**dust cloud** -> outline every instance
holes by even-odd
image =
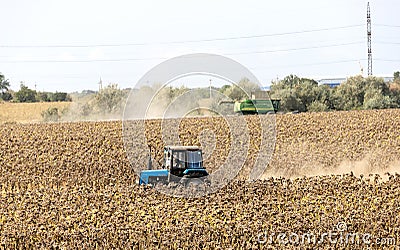
[[[400,172],[400,160],[393,161],[386,164],[376,164],[375,160],[376,155],[370,153],[360,160],[355,161],[345,160],[341,161],[339,165],[335,166],[327,167],[318,166],[316,163],[313,167],[309,167],[310,164],[307,163],[308,167],[303,167],[299,168],[296,172],[290,173],[282,169],[266,171],[261,179],[266,179],[272,177],[276,178],[283,177],[292,179],[302,177],[309,177],[329,175],[343,175],[353,173],[355,176],[369,179],[372,178],[377,178],[381,181],[385,181],[389,180],[390,175],[399,174]]]

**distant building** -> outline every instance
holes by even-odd
[[[261,90],[265,91],[269,91],[271,86],[263,86],[262,85]]]
[[[347,80],[347,77],[334,77],[330,78],[324,78],[316,80],[315,80],[318,84],[319,85],[327,85],[332,88],[339,86],[341,84]],[[386,83],[390,82],[394,80],[394,77],[392,76],[377,76],[375,77],[382,78],[383,78],[384,82]],[[265,91],[269,91],[271,87],[272,86],[263,86],[262,85],[261,90]],[[309,78],[312,79],[314,78]]]
[[[317,81],[319,85],[327,85],[332,88],[335,87],[339,86],[341,84],[347,80],[347,78],[328,78],[324,79],[316,80]]]
[[[383,78],[385,83],[390,82],[394,80],[394,77],[392,76],[388,77],[381,77]]]
[[[327,78],[316,80],[317,81],[319,85],[327,85],[333,88],[338,86],[347,80],[347,78],[345,77],[340,77],[338,78]],[[393,81],[394,78],[392,77],[386,77],[388,76],[380,77],[378,76],[376,77],[383,78],[384,82],[387,83]]]

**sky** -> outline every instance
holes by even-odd
[[[39,91],[59,91],[70,92],[90,89],[97,90],[100,77],[104,85],[115,82],[122,88],[134,87],[141,77],[152,68],[170,58],[193,53],[209,53],[225,56],[236,61],[249,69],[265,87],[270,85],[272,80],[281,79],[290,74],[317,79],[333,77],[345,77],[360,74],[362,68],[367,75],[367,45],[366,18],[367,0],[340,0],[332,1],[310,0],[295,1],[283,0],[278,1],[192,0],[128,1],[76,0],[61,1],[51,0],[0,0],[1,11],[0,20],[0,71],[10,81],[12,89],[18,90],[21,83]],[[379,76],[390,76],[400,69],[400,0],[371,0],[373,74]],[[210,83],[205,79],[205,86]]]

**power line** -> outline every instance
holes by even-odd
[[[334,27],[326,28],[314,29],[298,31],[289,32],[275,33],[256,35],[241,36],[221,38],[205,39],[195,40],[173,41],[168,42],[146,43],[131,43],[121,44],[123,43],[117,44],[103,44],[81,45],[0,45],[0,48],[81,48],[104,47],[112,47],[135,46],[157,45],[168,44],[176,44],[193,43],[204,42],[223,41],[230,40],[247,39],[267,37],[277,36],[292,35],[306,33],[318,32],[334,30],[352,28],[356,27],[365,26],[362,24],[355,25],[351,25]]]
[[[400,45],[400,43],[396,42],[388,42],[382,41],[373,42],[376,44],[387,44]]]
[[[328,61],[326,62],[306,63],[299,64],[283,65],[264,66],[256,67],[249,67],[250,70],[268,69],[271,68],[287,68],[294,67],[311,66],[326,65],[333,64],[346,63],[364,61],[368,60],[366,59],[349,59],[347,60]],[[58,75],[52,75],[50,76],[46,75],[42,75],[32,76],[35,77],[42,77],[40,78],[49,77],[60,77],[60,76],[65,79],[70,79],[68,78],[77,79],[85,79],[90,78],[94,79],[95,77],[92,75],[88,76],[76,75],[62,75],[56,74]],[[115,76],[108,75],[107,77],[109,78],[113,78]],[[382,59],[374,59],[379,61]],[[118,76],[122,76],[119,73]]]
[[[82,63],[101,62],[114,62],[133,61],[138,61],[153,60],[157,60],[170,59],[166,57],[163,58],[161,57],[159,58],[136,58],[116,59],[100,59],[80,60],[25,60],[5,61],[0,61],[0,63]]]
[[[400,59],[383,59],[377,58],[379,59],[375,59],[373,60],[378,61],[393,62],[400,62]]]
[[[365,59],[348,59],[333,61],[322,62],[308,63],[297,64],[285,65],[262,66],[258,67],[249,67],[250,70],[268,69],[277,68],[289,68],[294,67],[311,66],[326,65],[333,64],[348,63],[352,63],[362,61],[366,61],[367,59],[363,58]],[[62,75],[63,78],[85,79],[90,78],[94,78],[93,76],[89,76],[73,75],[74,76],[68,75]],[[400,59],[389,59],[376,58],[373,60],[377,61],[392,62],[400,62]],[[37,77],[47,77],[47,75],[45,76],[42,75],[38,76],[34,76]],[[60,75],[51,75],[53,76],[48,76],[51,77],[56,77]],[[114,77],[109,75],[108,78],[111,78]]]
[[[335,64],[344,63],[355,62],[364,61],[367,59],[350,59],[348,60],[342,60],[326,62],[310,63],[297,64],[289,65],[277,65],[265,67],[256,67],[250,68],[248,69],[255,70],[260,69],[279,68],[288,68],[293,67],[312,66],[324,65]]]
[[[201,42],[220,41],[229,40],[244,39],[259,38],[264,37],[279,36],[290,35],[306,33],[317,32],[333,30],[342,29],[364,26],[363,24],[360,24],[356,25],[352,25],[342,26],[327,28],[314,29],[290,32],[275,33],[269,34],[256,35],[244,36],[235,37],[219,38],[212,39],[194,40],[184,41],[184,43]],[[166,42],[169,43],[183,43],[181,42]]]
[[[349,63],[357,62],[362,61],[366,61],[367,59],[363,58],[365,59],[348,59],[333,61],[322,62],[308,63],[297,64],[283,65],[263,66],[255,67],[249,67],[250,70],[268,69],[273,68],[287,68],[296,67],[309,66],[328,65],[332,64]],[[51,78],[56,77],[60,77],[70,79],[83,79],[92,78],[94,79],[93,75],[81,76],[83,75],[64,75],[57,74],[53,75],[36,75],[31,77],[42,77],[40,78],[49,77]],[[376,58],[373,60],[377,61],[390,62],[400,62],[400,59],[389,59]],[[106,77],[111,78],[116,76],[109,75]],[[118,76],[122,76],[119,73]]]
[[[345,46],[350,45],[361,44],[364,42],[348,42],[350,43],[345,43],[326,45],[314,46],[306,47],[294,48],[286,49],[268,50],[259,51],[247,52],[228,53],[222,55],[234,55],[253,54],[272,53],[277,52],[283,52],[294,51],[303,50],[314,49],[325,48],[334,47]]]
[[[136,58],[114,59],[102,59],[80,60],[26,60],[4,61],[0,61],[0,63],[79,63],[102,62],[114,62],[133,61],[156,60],[164,60],[169,58],[160,57],[158,58]],[[295,48],[283,49],[254,51],[244,52],[224,53],[220,54],[225,56],[232,55],[236,55],[259,54],[268,53],[283,52],[294,51],[305,50],[335,47],[353,45],[357,44],[361,44],[364,42],[354,42],[344,43],[325,45],[314,46]]]
[[[387,27],[396,28],[400,28],[400,25],[394,25],[380,24],[372,24],[375,26]]]

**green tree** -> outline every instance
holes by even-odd
[[[50,99],[51,102],[57,102],[70,101],[72,100],[68,94],[64,92],[56,92],[54,93],[49,93],[47,94],[49,99]]]
[[[51,107],[41,113],[41,115],[43,119],[43,121],[48,122],[54,122],[58,121],[60,117],[58,109],[55,107]]]
[[[366,78],[366,82],[364,100],[364,109],[378,109],[391,108],[396,106],[391,97],[390,96],[390,89],[389,84],[385,83],[383,78],[379,78],[371,76]]]
[[[315,101],[311,103],[308,107],[308,111],[313,112],[318,112],[329,111],[329,107],[326,103],[319,101]]]
[[[388,84],[384,82],[383,78],[379,78],[372,76],[365,78],[359,75],[359,76],[352,77],[348,78],[345,82],[335,89],[334,104],[335,108],[341,110],[361,109],[362,108],[366,109],[379,108],[387,108],[393,106],[393,101],[390,96],[391,92]]]
[[[295,75],[289,75],[280,81],[272,82],[271,89],[271,94],[273,98],[281,98],[282,110],[289,111],[295,110],[304,111],[325,111],[333,109],[340,110],[364,109],[379,108],[400,107],[400,78],[398,78],[399,83],[395,82],[390,85],[385,83],[384,79],[371,76],[366,78],[362,77],[361,75],[350,77],[343,83],[339,86],[335,88],[331,88],[326,85],[320,85],[312,79],[300,78]]]
[[[396,107],[400,107],[400,78],[397,78],[399,79],[393,81],[390,85],[389,90],[389,95],[393,102],[395,108]]]
[[[395,71],[393,75],[394,77],[394,81],[399,80],[400,78],[400,71],[396,71],[396,73]]]
[[[23,84],[20,85],[20,90],[15,93],[16,98],[18,102],[36,102],[36,91],[33,90],[28,88],[28,87]]]
[[[13,92],[10,90],[7,91],[3,93],[0,93],[0,99],[4,100],[5,101],[9,101],[13,99]]]
[[[116,113],[121,111],[122,110],[123,100],[125,99],[125,95],[124,91],[119,88],[117,84],[109,84],[108,86],[99,91],[95,97],[95,102],[94,100],[95,108],[101,113]]]
[[[384,96],[389,95],[390,90],[389,89],[389,84],[385,82],[383,78],[373,77],[375,76],[370,76],[365,79],[365,87],[364,91],[366,92],[367,90],[372,88],[375,89],[379,90]]]
[[[163,88],[161,90],[161,94],[160,92],[158,96],[160,96],[167,97],[168,101],[168,102],[172,102],[175,98],[177,98],[188,91],[189,91],[189,89],[183,86],[178,87],[174,87],[170,86],[171,87]]]
[[[289,75],[280,81],[272,82],[271,89],[271,97],[281,99],[281,109],[285,111],[292,111],[297,110],[303,112],[308,111],[311,104],[317,101],[321,103],[325,106],[329,108],[333,105],[331,105],[330,96],[331,96],[329,87],[322,86],[318,86],[318,83],[314,80],[306,78],[300,78],[295,75]]]
[[[37,101],[42,102],[50,102],[49,93],[45,92],[37,92],[36,99]]]
[[[334,88],[332,88],[329,86],[325,84],[321,85],[320,84],[317,88],[316,96],[316,100],[321,103],[328,107],[329,111],[330,110],[334,109],[334,104],[332,95]]]
[[[318,91],[318,84],[316,81],[304,78],[299,80],[301,81],[297,83],[294,88],[294,93],[296,97],[300,100],[300,104],[298,110],[302,112],[307,111],[308,111],[308,106],[316,100]]]
[[[365,90],[367,83],[366,79],[360,75],[350,77],[344,82],[334,89],[333,95],[332,99],[333,99],[335,109],[340,110],[347,110],[358,109],[362,108],[364,101]]]
[[[86,103],[80,106],[79,107],[79,114],[86,117],[87,116],[89,116],[93,111],[93,107],[88,103]]]
[[[10,84],[8,79],[7,78],[6,80],[4,75],[0,73],[0,92],[3,93],[9,90]]]
[[[287,76],[282,80],[282,83],[285,87],[286,88],[288,87],[292,89],[296,86],[300,84],[301,83],[301,79],[297,76],[292,74]]]
[[[384,95],[379,89],[375,88],[371,88],[366,91],[365,96],[364,109],[381,109],[390,108],[394,106],[393,104],[393,100],[388,96]]]
[[[346,83],[343,83],[339,86],[335,88],[332,99],[333,99],[335,109],[338,110],[351,110],[362,106],[363,104],[363,99],[361,103],[359,99],[357,96],[359,91],[355,85],[349,84],[345,82]]]
[[[257,91],[259,91],[261,90],[259,85],[250,81],[248,78],[245,78],[241,79],[237,85],[237,86],[245,92],[246,96],[251,96],[251,94]]]
[[[302,106],[301,101],[295,94],[291,89],[281,89],[278,94],[279,98],[281,101],[281,110],[286,111],[293,111],[300,110]]]
[[[218,90],[222,93],[225,93],[227,90],[228,89],[232,86],[228,85],[224,85]]]
[[[65,102],[72,101],[72,99],[68,93],[62,92],[54,92],[56,93],[48,92],[37,92],[36,99],[37,101],[44,102]]]
[[[349,77],[346,81],[346,82],[341,84],[337,89],[340,89],[341,86],[350,87],[346,90],[350,90],[350,92],[346,92],[347,95],[351,101],[352,107],[349,109],[354,109],[358,108],[362,106],[364,102],[365,89],[367,84],[366,79],[360,75],[356,75],[358,76]],[[346,96],[341,96],[344,97]]]
[[[7,78],[6,80],[4,75],[0,73],[0,99],[8,101],[7,100],[13,99],[11,93],[9,93],[10,84],[8,79]]]
[[[248,78],[242,78],[236,85],[232,85],[228,87],[224,86],[222,92],[224,94],[230,98],[235,101],[238,101],[251,98],[251,94],[255,92],[256,91],[260,91],[260,86],[255,83],[251,82]]]
[[[231,99],[235,101],[240,101],[240,100],[248,98],[246,94],[243,90],[236,86],[231,86],[230,88],[226,89],[225,93],[223,93]]]

